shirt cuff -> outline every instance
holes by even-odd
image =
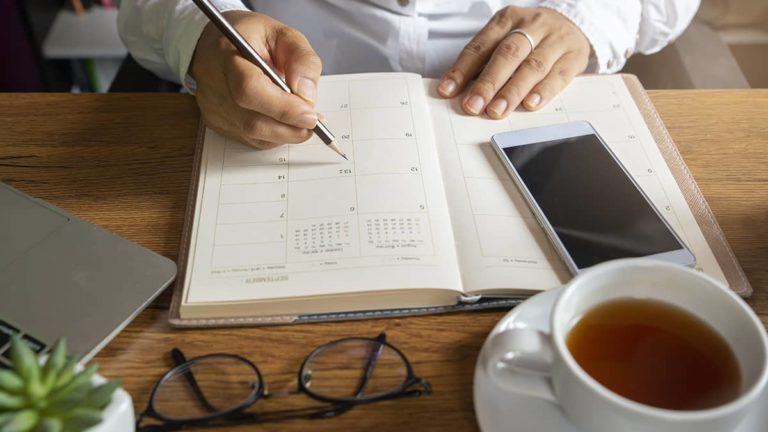
[[[165,35],[164,45],[172,48],[175,44],[175,49],[166,49],[166,62],[178,73],[179,81],[189,93],[195,93],[197,86],[196,82],[189,74],[189,67],[202,31],[209,22],[208,18],[198,8],[192,1],[181,1],[177,6],[172,18],[173,22],[167,23],[170,30]],[[212,2],[220,12],[235,10],[249,11],[240,0],[213,0]]]
[[[554,10],[568,19],[580,29],[590,43],[592,50],[586,72],[593,73],[611,73],[619,71],[634,52],[641,19],[640,1],[589,0],[545,0],[538,6]]]

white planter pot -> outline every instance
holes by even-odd
[[[97,425],[84,431],[85,432],[135,432],[135,419],[132,398],[123,388],[119,388],[114,391],[110,403],[106,406],[102,412],[102,421]],[[109,380],[100,375],[96,374],[92,377],[91,381],[94,386],[105,383]],[[42,367],[47,360],[48,354],[39,357],[39,361]],[[75,370],[79,372],[84,369],[83,364],[80,363],[75,366]]]
[[[86,432],[135,432],[135,420],[132,400],[130,395],[122,388],[118,388],[113,394],[110,404],[102,411],[102,422],[95,426],[86,430]],[[105,378],[99,375],[95,375],[92,379],[93,384],[97,385],[107,382]]]

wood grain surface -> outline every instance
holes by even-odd
[[[171,258],[176,260],[191,170],[193,146],[200,118],[193,97],[177,94],[149,95],[0,94],[0,181],[45,200]],[[344,336],[374,336],[381,331],[410,358],[416,373],[432,382],[434,395],[423,398],[385,402],[357,408],[341,417],[327,420],[299,421],[259,426],[259,430],[378,430],[461,431],[477,429],[472,402],[472,373],[484,337],[506,311],[492,311],[392,319],[256,328],[194,330],[173,330],[167,323],[168,294],[163,296],[123,331],[96,358],[105,377],[121,378],[140,412],[154,383],[170,365],[167,353],[175,345],[191,356],[213,352],[233,352],[252,359],[259,367],[273,396],[257,404],[257,409],[265,410],[313,404],[303,396],[280,393],[295,389],[296,372],[305,356],[317,345]],[[768,325],[768,91],[654,91],[650,95],[718,220],[754,288],[749,303]]]

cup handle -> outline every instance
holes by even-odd
[[[503,331],[492,337],[487,348],[484,361],[485,370],[495,383],[507,390],[526,395],[555,402],[556,400],[551,381],[551,375],[553,360],[553,348],[551,339],[548,334],[532,329],[511,328]]]

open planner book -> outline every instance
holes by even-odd
[[[171,311],[171,322],[177,325],[227,325],[293,322],[302,316],[318,316],[325,320],[366,315],[342,314],[349,311],[396,310],[415,312],[494,296],[527,295],[565,283],[570,277],[488,142],[494,133],[576,120],[589,120],[696,256],[698,268],[745,295],[751,290],[707,206],[636,78],[625,75],[579,77],[546,107],[535,113],[517,112],[499,121],[463,115],[456,100],[448,101],[434,96],[435,82],[413,74],[387,73],[322,77],[317,107],[350,161],[344,160],[313,137],[308,143],[259,152],[206,129],[195,161],[199,174],[193,183],[181,255],[181,275]]]

